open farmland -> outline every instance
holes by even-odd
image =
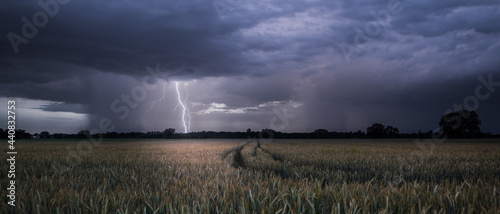
[[[482,213],[500,213],[500,142],[491,140],[450,140],[422,153],[412,140],[279,140],[260,144],[243,140],[137,140],[107,141],[88,147],[77,146],[78,141],[31,141],[18,142],[16,169],[17,194],[16,207],[17,213],[274,213]],[[4,201],[1,208],[2,213],[7,213],[10,207]],[[77,151],[78,158],[68,158],[72,151]],[[5,191],[7,183],[2,180],[1,189]],[[7,177],[5,166],[0,177]]]

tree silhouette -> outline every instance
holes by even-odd
[[[260,133],[259,134],[259,138],[264,139],[271,139],[275,138],[277,132],[275,130],[266,128],[267,129],[262,129]]]
[[[52,138],[51,137],[51,136],[49,132],[47,131],[43,131],[39,134],[39,138],[42,139]]]
[[[441,127],[441,131],[449,137],[455,137],[459,138],[464,137],[475,137],[479,136],[480,132],[480,128],[479,126],[481,123],[479,116],[475,111],[461,110],[449,113],[442,116],[439,125]]]
[[[399,133],[399,129],[395,127],[391,126],[387,126],[385,129],[386,135],[391,136],[397,136]]]
[[[326,129],[317,129],[313,132],[315,133],[324,134],[328,133],[328,130]]]
[[[77,135],[78,138],[84,138],[92,136],[90,135],[90,131],[88,130],[82,130],[78,132]]]
[[[175,131],[175,129],[173,128],[167,128],[164,132],[165,137],[172,137],[174,135]]]
[[[15,137],[18,139],[31,139],[32,137],[32,135],[24,130],[20,129],[14,131],[16,131]]]
[[[0,139],[6,139],[7,137],[8,132],[3,130],[3,129],[0,128]]]
[[[373,126],[367,127],[367,136],[373,138],[381,138],[384,134],[385,136],[385,126],[383,124],[377,123],[375,123],[371,125]]]
[[[378,123],[374,123],[372,126],[368,127],[367,128],[367,136],[371,138],[393,137],[397,137],[399,134],[399,129],[395,127],[391,126],[387,126],[387,127],[382,124]]]
[[[314,132],[316,138],[327,138],[328,136],[328,130],[326,129],[316,129]]]

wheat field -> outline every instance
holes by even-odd
[[[17,143],[16,182],[18,183],[16,197],[15,213],[500,213],[500,142],[492,140],[449,140],[423,152],[410,140],[282,140],[269,142],[259,142],[244,140],[125,140],[105,141],[101,143],[80,145],[77,140],[57,141],[44,141],[30,140]],[[2,213],[8,213],[11,209],[3,200],[1,209]],[[0,177],[7,178],[7,170],[0,171]],[[3,192],[7,187],[7,182],[2,180],[1,187]]]

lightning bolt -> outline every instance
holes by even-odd
[[[182,116],[181,120],[182,122],[182,126],[184,129],[184,133],[188,133],[190,130],[190,124],[191,118],[189,110],[186,106],[185,102],[187,98],[187,95],[183,102],[182,98],[181,100],[181,96],[179,90],[179,85],[177,81],[175,83],[178,100],[179,104],[177,105],[182,107]],[[185,120],[188,119],[187,121]]]
[[[188,132],[190,132],[191,122],[191,117],[189,108],[186,107],[188,120],[187,123],[187,128]],[[187,90],[187,82],[184,86],[186,92],[186,96],[184,100],[184,104],[186,104],[186,100],[188,99],[189,95],[188,91]]]
[[[155,105],[155,104],[160,102],[161,105],[161,103],[164,99],[166,95],[165,91],[166,87],[166,83],[168,82],[163,82],[163,93],[162,97],[157,100],[153,101],[150,108],[145,112],[147,113],[152,110]]]

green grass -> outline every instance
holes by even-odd
[[[412,140],[279,140],[259,146],[254,142],[248,143],[243,140],[145,140],[105,141],[98,145],[77,147],[78,141],[37,141],[32,140],[17,143],[16,171],[17,193],[16,213],[235,213],[443,213],[500,213],[500,142],[488,140],[450,140],[437,146],[430,152],[422,153]],[[7,166],[0,173],[2,180],[0,188],[5,191],[7,182]],[[3,200],[0,213],[7,213],[11,209]],[[80,159],[68,158],[68,154],[78,154]]]

